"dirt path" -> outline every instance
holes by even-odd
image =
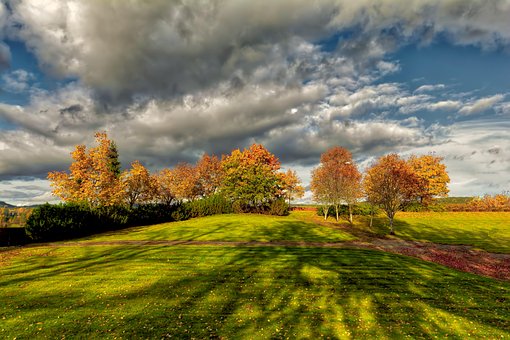
[[[510,254],[499,254],[476,250],[469,246],[457,245],[448,245],[423,242],[410,241],[398,239],[374,238],[373,237],[358,241],[334,242],[312,242],[278,241],[265,242],[257,241],[168,241],[163,240],[153,241],[110,241],[72,242],[29,245],[25,247],[61,247],[70,246],[77,247],[123,245],[140,246],[220,246],[243,247],[304,247],[327,248],[353,248],[377,250],[410,256],[447,266],[462,271],[504,280],[510,281]]]

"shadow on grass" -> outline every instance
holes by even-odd
[[[460,337],[473,336],[496,337],[510,335],[510,284],[449,270],[443,267],[407,257],[366,250],[298,248],[158,247],[87,247],[70,249],[58,249],[48,256],[28,258],[0,270],[0,299],[12,301],[9,307],[1,306],[0,318],[5,318],[2,335],[26,337],[33,336],[81,336],[85,335],[135,337],[220,338],[297,338],[384,337],[399,338],[404,336],[425,337],[452,335]],[[42,321],[45,327],[29,327]]]
[[[396,235],[401,238],[421,241],[425,241],[443,244],[467,245],[482,249],[491,252],[510,253],[510,238],[499,235],[500,229],[494,228],[467,228],[461,225],[457,229],[453,224],[446,227],[440,223],[428,221],[424,219],[411,224],[404,220],[400,219],[397,216],[394,223]],[[384,235],[389,233],[388,218],[378,217],[374,219],[373,227],[371,228],[372,232],[378,235]],[[480,223],[488,223],[484,221]]]

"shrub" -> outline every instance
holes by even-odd
[[[379,214],[381,210],[379,207],[370,204],[366,202],[361,202],[352,206],[352,211],[353,215],[364,216],[369,216],[373,213],[375,215]],[[348,215],[349,213],[347,205],[341,205],[339,208],[339,215]],[[328,216],[335,216],[336,214],[334,206],[328,206]],[[320,205],[317,209],[317,215],[324,217],[324,207]]]
[[[200,217],[218,214],[225,214],[233,212],[233,204],[221,195],[216,194],[209,197],[198,200],[185,203],[189,209],[189,213],[191,218]]]
[[[268,212],[270,215],[283,216],[287,216],[289,213],[289,206],[285,200],[286,199],[280,198],[275,200],[270,203]]]
[[[99,229],[100,221],[99,215],[95,213],[86,206],[72,203],[54,205],[46,204],[34,209],[26,224],[26,231],[29,238],[35,241],[43,241],[58,240],[90,234],[95,232]]]

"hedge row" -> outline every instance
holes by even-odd
[[[162,204],[146,204],[137,206],[133,208],[121,207],[111,207],[91,208],[86,205],[71,203],[53,205],[47,204],[35,208],[27,221],[25,230],[32,241],[53,241],[85,236],[101,232],[133,226],[185,220],[192,218],[218,214],[224,214],[236,212],[232,203],[219,194],[206,198],[179,204],[168,205]],[[277,215],[288,215],[288,205],[282,200],[277,200],[268,205],[266,213]]]

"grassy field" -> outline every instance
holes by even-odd
[[[510,253],[510,212],[451,212],[435,213],[437,212],[423,213],[400,212],[396,214],[395,225],[397,236],[406,239],[435,242],[435,243],[471,245],[484,250],[494,252]],[[388,223],[386,218],[381,217],[376,219],[373,230],[375,232],[382,235],[388,233]]]
[[[358,220],[353,227],[331,228],[337,225],[319,225],[320,218],[311,212],[296,212],[285,218],[255,215],[225,215],[123,230],[86,238],[71,246],[0,248],[0,302],[0,338],[159,338],[169,336],[177,338],[354,338],[451,337],[510,338],[510,283],[461,272],[443,266],[409,257],[371,250],[304,247],[155,246],[112,245],[86,246],[87,241],[146,240],[257,241],[295,241],[340,242],[356,239],[357,230],[368,231],[364,220]],[[438,241],[432,229],[441,230],[445,241],[455,243],[454,234],[478,246],[491,246],[482,231],[492,228],[499,239],[498,248],[507,249],[510,245],[503,238],[509,215],[498,213],[472,215],[468,213],[444,214],[398,213],[397,233],[406,238]],[[381,218],[372,232],[383,233],[385,229]]]
[[[510,337],[510,284],[459,272],[408,257],[366,250],[302,248],[167,247],[92,246],[86,247],[26,248],[4,262],[0,269],[0,300],[6,302],[0,305],[0,338],[44,338],[80,337],[87,338],[142,337],[157,338],[169,335],[178,338],[236,337],[255,338],[307,338],[330,337],[345,338],[447,337]]]
[[[337,242],[352,240],[356,237],[344,231],[318,225],[312,221],[310,222],[299,219],[299,213],[284,217],[251,214],[233,215],[218,215],[178,222],[167,223],[146,227],[137,227],[126,229],[124,231],[108,233],[87,238],[85,240],[103,241],[118,240],[169,240],[186,241],[190,240],[201,241],[279,241],[285,240],[292,241]]]

